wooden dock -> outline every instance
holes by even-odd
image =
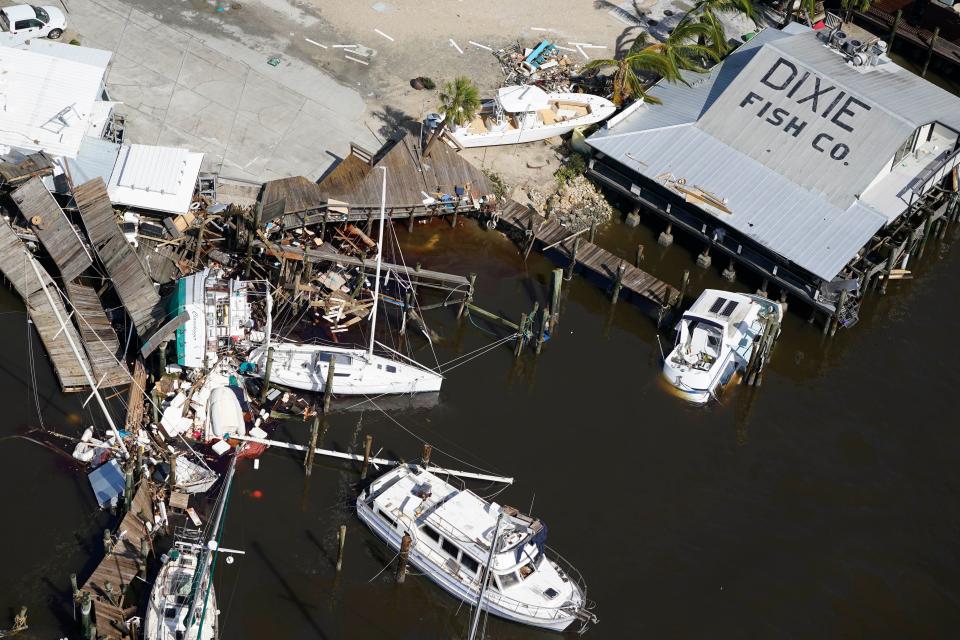
[[[140,337],[146,339],[154,328],[162,323],[166,315],[165,310],[160,305],[160,297],[151,279],[147,274],[137,255],[121,231],[108,195],[106,187],[101,178],[97,178],[74,188],[74,198],[88,236],[124,306],[134,323]]]
[[[39,177],[32,177],[12,193],[12,198],[44,247],[56,265],[64,282],[71,282],[92,265],[92,257],[79,233]]]
[[[72,282],[65,285],[66,294],[75,313],[76,321],[80,330],[79,334],[93,370],[94,377],[97,381],[99,388],[108,388],[128,384],[130,380],[126,367],[120,363],[123,357],[119,340],[94,288],[79,282]]]
[[[884,35],[882,39],[887,40],[890,32],[896,23],[896,32],[895,41],[902,40],[910,43],[921,50],[927,50],[935,56],[953,67],[960,66],[960,46],[943,36],[939,37],[934,41],[932,32],[927,28],[911,25],[906,14],[898,21],[895,14],[899,8],[905,14],[912,10],[913,0],[886,0],[871,5],[866,12],[854,11],[855,16]],[[942,7],[943,12],[949,11],[947,7]],[[931,42],[934,46],[930,52]]]
[[[509,199],[506,206],[501,210],[499,220],[524,233],[533,233],[530,240],[547,252],[555,252],[567,265],[575,259],[575,266],[590,272],[602,282],[611,286],[615,295],[622,291],[627,291],[659,315],[676,303],[680,295],[678,290],[625,260],[588,241],[584,233],[572,233],[558,222],[545,219],[536,212]]]
[[[18,292],[43,343],[62,388],[66,392],[79,391],[88,387],[87,379],[75,354],[72,350],[57,318],[57,312],[66,323],[67,329],[78,348],[82,344],[75,327],[67,320],[68,314],[49,274],[33,257],[7,221],[0,219],[0,271]],[[56,309],[52,308],[45,292],[44,287],[48,287]],[[34,266],[38,269],[43,279],[43,286],[37,277]],[[80,350],[80,357],[86,360],[84,353]]]
[[[117,530],[112,547],[80,589],[90,594],[93,605],[97,637],[120,640],[130,634],[124,633],[126,620],[136,613],[136,603],[129,603],[130,612],[125,605],[125,597],[129,587],[141,571],[146,561],[141,552],[145,542],[150,547],[150,537],[144,522],[153,522],[153,508],[148,483],[143,479],[134,495],[130,509],[123,518]]]

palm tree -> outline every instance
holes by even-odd
[[[458,76],[451,82],[446,82],[439,94],[440,108],[444,114],[444,118],[434,131],[424,151],[424,157],[428,157],[434,144],[449,127],[456,126],[462,126],[472,121],[480,107],[479,91],[469,78],[465,76]]]
[[[697,17],[698,22],[701,26],[701,34],[698,35],[698,44],[707,47],[711,53],[710,57],[718,61],[727,55],[731,48],[727,40],[724,26],[716,16],[715,14],[709,11],[705,11]]]
[[[701,16],[710,15],[710,24],[685,18],[673,30],[665,42],[652,44],[649,48],[660,53],[668,60],[670,68],[701,73],[706,70],[702,62],[708,59],[718,61],[722,57],[714,50],[718,47],[716,43],[717,35],[713,29],[720,29],[719,43],[725,48],[726,44],[722,26],[714,15],[705,13]],[[676,78],[667,80],[685,82],[678,73]],[[712,46],[708,47],[705,42],[710,37]]]
[[[691,12],[692,14],[709,12],[715,15],[717,13],[739,13],[750,19],[756,26],[758,16],[754,0],[700,0]]]
[[[659,100],[646,94],[647,84],[638,74],[646,73],[658,75],[672,82],[680,79],[679,71],[666,56],[647,40],[647,33],[642,33],[634,42],[626,53],[618,59],[595,59],[586,64],[584,69],[596,69],[615,67],[613,78],[613,94],[612,101],[619,106],[627,98],[642,100],[649,103],[659,104]]]

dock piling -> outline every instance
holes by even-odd
[[[551,282],[550,324],[550,333],[554,331],[559,322],[560,304],[560,300],[562,288],[563,274],[563,269],[557,268],[552,271]]]
[[[543,344],[549,331],[549,329],[551,316],[546,307],[542,311],[542,320],[536,335],[535,352],[538,356],[542,349]]]
[[[644,246],[642,243],[638,243],[636,255],[635,266],[639,268],[644,258]]]
[[[305,464],[305,474],[308,478],[312,472],[312,468],[319,431],[320,421],[320,413],[315,411],[311,428],[311,432],[310,445],[306,453]]]
[[[622,286],[623,275],[626,269],[626,264],[621,260],[614,275],[614,280],[611,298],[612,304],[616,304],[618,301]]]
[[[577,261],[577,255],[579,248],[580,236],[575,236],[570,259],[565,276],[565,280],[570,281],[572,278]]]
[[[262,404],[265,400],[270,386],[270,379],[273,361],[274,351],[274,347],[270,346],[268,349],[265,369],[263,377],[263,383],[260,392],[260,400]]]
[[[372,447],[373,438],[370,434],[365,436],[364,455],[364,459],[361,474],[361,479],[366,479],[368,471]]]
[[[425,443],[423,448],[422,459],[421,463],[424,468],[428,468],[432,451],[432,445]]]
[[[887,53],[889,54],[892,50],[892,46],[894,42],[897,31],[902,14],[902,10],[898,9],[895,14],[890,33],[888,37],[887,44]]]
[[[397,569],[396,578],[397,584],[402,584],[405,580],[409,556],[409,551],[412,541],[412,539],[409,533],[405,532],[402,539],[399,556],[399,563]]]
[[[690,272],[688,269],[683,271],[682,277],[680,291],[677,301],[677,307],[683,307],[685,295],[689,284],[690,276]]]
[[[331,360],[328,367],[327,375],[324,387],[323,408],[324,415],[328,415],[331,406],[333,385],[335,374],[335,362]]]
[[[928,47],[926,57],[920,76],[921,78],[925,78],[931,60],[934,52],[936,42],[939,36],[940,27],[938,26],[934,28]]]
[[[340,572],[342,570],[346,533],[347,529],[346,525],[340,525],[338,533],[338,551],[336,563],[336,572]]]
[[[668,224],[666,229],[658,236],[658,244],[662,247],[666,248],[672,245],[673,241],[672,228],[672,224]]]
[[[521,314],[517,338],[515,345],[514,354],[515,358],[520,356],[525,345],[525,339],[527,327],[527,313]]]
[[[460,305],[457,314],[457,319],[461,318],[465,310],[467,304],[471,303],[473,301],[473,297],[477,275],[475,272],[468,275],[469,283],[469,288],[467,293]]]
[[[80,603],[81,617],[81,636],[86,639],[90,637],[92,628],[91,622],[92,600],[89,592],[83,591],[81,597]]]

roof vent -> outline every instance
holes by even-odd
[[[840,30],[833,32],[831,39],[831,43],[839,49],[843,48],[846,42],[848,37],[846,33]]]
[[[843,45],[843,49],[847,54],[852,55],[856,54],[862,46],[862,42],[856,39],[850,38],[846,39]]]

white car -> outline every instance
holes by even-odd
[[[58,8],[51,6],[37,6],[24,4],[0,8],[0,30],[19,42],[36,37],[45,37],[56,39],[60,37],[66,27],[66,19],[64,13]]]

